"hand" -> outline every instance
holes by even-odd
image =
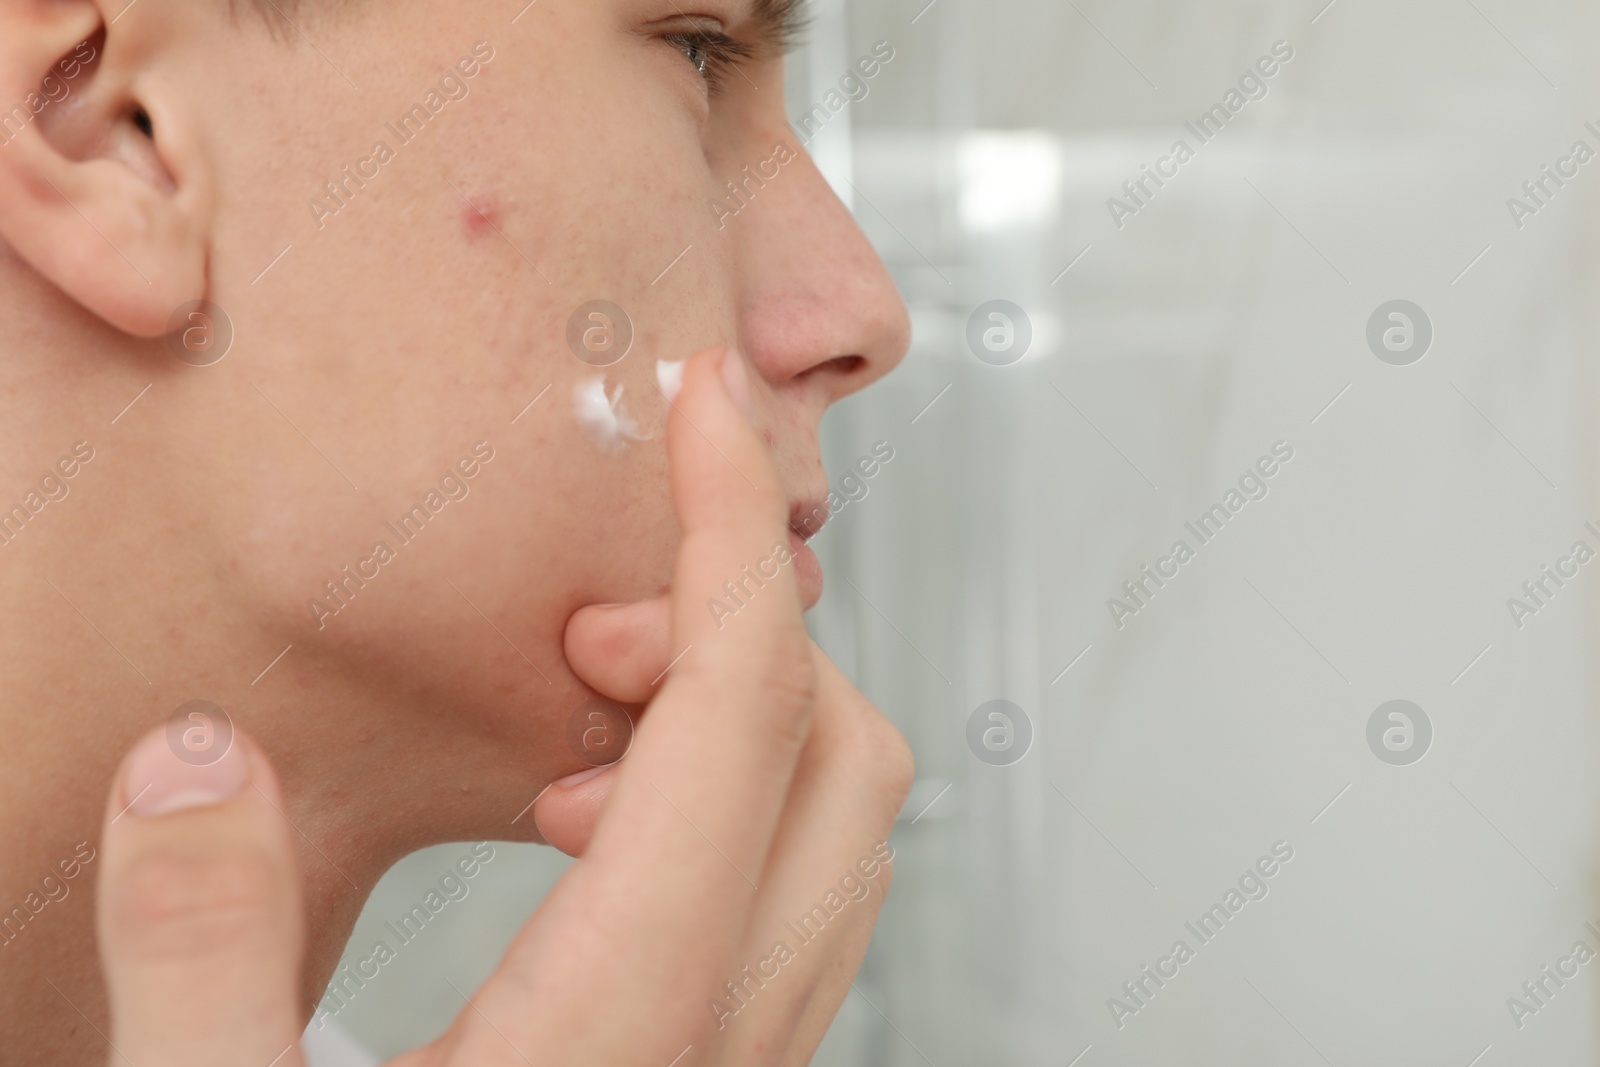
[[[546,837],[581,855],[520,932],[495,971],[442,1038],[395,1061],[410,1067],[439,1064],[799,1064],[807,1062],[850,986],[888,884],[885,840],[909,787],[911,764],[904,741],[806,638],[792,573],[785,567],[720,628],[705,606],[727,580],[786,540],[785,505],[765,444],[738,407],[742,365],[729,356],[732,394],[723,381],[723,357],[713,350],[691,359],[668,429],[673,495],[684,535],[669,600],[579,612],[568,628],[567,651],[581,677],[613,700],[649,702],[625,761],[583,784],[548,790],[535,811]],[[125,761],[107,808],[97,909],[112,1018],[111,1042],[129,1062],[201,1067],[300,1067],[298,1037],[306,1019],[297,990],[304,929],[299,876],[275,778],[265,755],[241,734],[225,757],[204,768],[181,763],[153,733]],[[650,681],[686,647],[657,693]]]

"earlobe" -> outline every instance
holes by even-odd
[[[176,39],[140,18],[138,8],[109,21],[96,0],[8,0],[0,5],[0,238],[37,271],[105,322],[134,336],[161,337],[175,308],[206,296],[212,183],[193,118],[177,86],[159,74],[166,41]]]

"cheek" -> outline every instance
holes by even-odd
[[[569,601],[574,610],[581,604],[639,599],[658,595],[670,580],[678,538],[676,519],[672,512],[664,449],[659,442],[632,448],[629,457],[592,455],[574,459],[573,468],[589,471],[582,484],[570,484],[570,538],[563,544],[550,546],[552,557],[565,560]],[[589,454],[589,444],[583,441],[577,450]]]
[[[507,578],[515,588],[538,589],[545,603],[528,609],[524,624],[537,629],[539,611],[556,619],[556,639],[570,614],[584,604],[639,599],[658,595],[670,578],[679,535],[671,504],[665,443],[665,403],[654,380],[654,363],[635,350],[618,364],[598,372],[564,351],[514,394],[532,396],[548,385],[548,392],[512,426],[463,507],[484,504],[474,519],[473,542],[450,556],[488,584]],[[599,378],[612,395],[621,387],[619,409],[632,419],[642,440],[626,440],[611,448],[600,448],[578,421],[574,396],[580,384]]]
[[[503,717],[508,693],[543,707],[574,685],[561,660],[561,632],[581,604],[658,595],[670,574],[676,546],[654,365],[736,337],[734,246],[719,237],[705,205],[708,170],[701,138],[682,102],[662,90],[655,67],[571,42],[527,56],[506,46],[472,85],[319,229],[303,206],[340,165],[367,154],[382,128],[364,115],[313,133],[291,160],[238,159],[232,182],[257,194],[240,215],[252,220],[235,257],[252,263],[227,305],[260,350],[286,353],[257,383],[362,490],[354,491],[247,385],[229,410],[259,410],[261,431],[244,437],[254,451],[217,464],[218,485],[238,484],[237,520],[227,532],[250,602],[269,605],[288,633],[351,665],[367,664],[384,685],[445,695],[462,708]],[[603,454],[573,419],[572,387],[594,371],[566,347],[567,319],[591,298],[617,302],[637,328],[632,351],[605,375],[625,384],[624,401],[649,439]],[[497,455],[414,543],[400,548],[385,529],[482,437],[492,441]],[[398,553],[321,631],[307,604],[348,564],[353,571],[380,538]],[[397,101],[439,73],[431,57],[395,74]],[[531,7],[518,30],[548,19],[578,19],[584,6]],[[247,283],[273,254],[292,241],[293,248],[254,288]],[[265,67],[262,99],[276,100]],[[556,39],[579,31],[547,25]],[[522,653],[556,683],[552,691]]]

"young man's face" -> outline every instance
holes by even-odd
[[[310,0],[268,15],[276,40],[245,9],[230,23],[223,6],[146,0],[174,105],[170,117],[152,108],[156,146],[176,123],[209,174],[209,293],[235,331],[230,353],[210,367],[184,367],[159,342],[149,363],[118,369],[118,393],[155,379],[157,385],[124,419],[141,445],[139,506],[172,514],[193,583],[260,631],[240,660],[265,659],[292,643],[286,659],[241,698],[243,709],[322,683],[371,698],[384,716],[445,718],[463,758],[477,742],[549,741],[586,694],[562,663],[561,630],[576,607],[659,594],[677,548],[661,439],[666,408],[655,366],[717,343],[736,345],[751,367],[756,406],[796,514],[811,513],[828,492],[816,441],[822,410],[892,368],[907,346],[907,316],[888,276],[787,126],[775,0],[551,0],[366,6],[361,0]],[[547,743],[506,770],[527,782],[583,768],[565,746]],[[629,327],[610,309],[574,314],[593,301],[609,301],[631,322],[631,347],[608,367]],[[795,563],[813,602],[818,582],[805,555]],[[115,25],[105,62],[118,59]]]

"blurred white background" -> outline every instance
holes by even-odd
[[[912,740],[920,779],[895,835],[897,879],[861,976],[815,1062],[826,1067],[1393,1064],[1492,1067],[1596,1062],[1595,962],[1519,1021],[1507,1003],[1582,940],[1600,950],[1595,882],[1594,564],[1517,625],[1506,602],[1600,523],[1592,461],[1600,161],[1586,165],[1518,228],[1506,200],[1600,127],[1600,10],[1578,0],[1116,2],[1112,0],[817,0],[810,41],[792,62],[790,113],[797,121],[882,41],[895,55],[810,141],[811,150],[894,272],[915,317],[915,346],[900,372],[830,415],[824,446],[834,476],[883,439],[896,457],[817,539],[830,586],[811,623],[820,642]],[[386,1056],[439,1033],[482,977],[567,862],[547,850],[500,844],[469,890],[337,1015],[352,1034]],[[1277,441],[1294,451],[1254,500],[1119,629],[1106,602],[1157,559]],[[384,879],[351,943],[363,953],[384,921],[409,909],[469,845],[449,845],[410,856]],[[1007,767],[980,762],[966,742],[969,715],[995,697],[1018,704],[1034,732],[1027,754]],[[965,339],[973,309],[996,298],[1022,307],[1033,332],[1025,357],[1005,367],[980,362]],[[1433,326],[1426,356],[1404,367],[1379,361],[1365,337],[1373,310],[1396,298],[1419,304]],[[1434,733],[1422,760],[1391,766],[1368,747],[1368,718],[1391,698],[1422,707]],[[1294,855],[1208,945],[1186,930],[1279,841]],[[1278,43],[1294,54],[1208,144],[1187,129]],[[1106,203],[1182,138],[1198,151],[1119,228]],[[1138,1012],[1118,1019],[1107,1003],[1182,938],[1197,952]]]

